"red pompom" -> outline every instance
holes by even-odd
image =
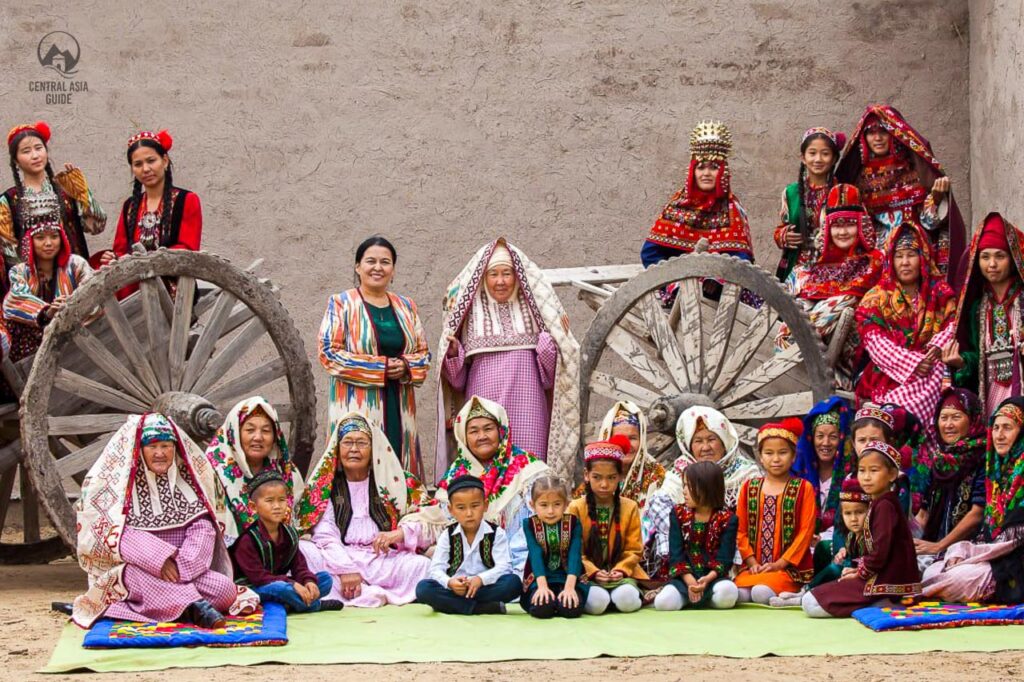
[[[620,434],[614,434],[606,441],[615,445],[621,449],[624,455],[629,453],[632,447],[632,444],[627,436]]]
[[[835,134],[836,144],[840,151],[844,150],[846,145],[847,139],[846,133],[838,132]]]
[[[799,438],[803,433],[803,423],[799,418],[793,417],[782,419],[780,426],[784,429],[793,433]]]
[[[39,120],[32,127],[37,131],[45,144],[49,142],[51,135],[51,128],[45,121]]]
[[[156,132],[156,138],[160,145],[164,148],[165,152],[169,152],[171,150],[173,143],[173,138],[166,129]]]

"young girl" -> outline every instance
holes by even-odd
[[[715,463],[704,461],[695,463],[685,469],[686,502],[675,507],[670,523],[671,563],[669,569],[670,582],[660,591],[654,601],[656,610],[669,611],[679,610],[689,603],[695,607],[732,608],[736,603],[738,592],[736,585],[727,578],[735,555],[737,522],[736,515],[725,506],[724,477],[721,469]]]
[[[873,604],[888,597],[902,598],[917,595],[921,590],[921,576],[919,571],[912,537],[906,516],[902,511],[894,485],[900,474],[904,456],[890,444],[873,440],[864,447],[858,461],[858,480],[864,492],[872,496],[864,531],[865,553],[856,567],[844,568],[838,581],[819,585],[804,595],[802,601],[803,610],[811,617],[848,617],[856,610]]]
[[[588,592],[584,610],[589,614],[602,614],[612,602],[620,612],[634,612],[642,607],[641,594],[636,582],[649,577],[640,566],[643,550],[639,509],[635,501],[620,496],[619,484],[623,474],[623,456],[630,446],[626,437],[613,435],[609,440],[586,445],[584,449],[586,494],[584,498],[573,500],[569,507],[569,513],[577,517],[582,525],[583,559],[584,575],[592,584]]]
[[[557,476],[546,474],[534,481],[531,487],[531,502],[535,514],[522,523],[528,551],[528,560],[525,565],[523,578],[524,592],[519,603],[532,617],[545,619],[557,616],[575,618],[580,616],[586,602],[588,587],[583,572],[581,527],[577,517],[565,512],[569,502],[565,484]]]
[[[758,431],[757,448],[765,476],[750,480],[743,487],[737,507],[738,523],[737,545],[744,565],[734,581],[739,588],[739,601],[769,604],[771,598],[783,592],[798,592],[813,576],[813,562],[810,546],[815,530],[817,510],[814,490],[810,483],[792,474],[796,444],[802,433],[802,422],[795,418],[788,418],[779,423],[768,423]]]
[[[845,142],[845,136],[823,127],[815,127],[805,131],[800,147],[801,164],[797,182],[788,185],[783,192],[780,216],[782,223],[775,229],[774,240],[783,253],[776,274],[780,282],[784,282],[795,265],[813,262],[817,254],[816,239],[822,207],[833,181],[834,170]]]
[[[920,457],[915,452],[920,450],[923,434],[919,420],[907,410],[895,404],[885,404],[880,406],[868,405],[858,409],[851,431],[855,453],[859,457],[860,453],[868,443],[877,440],[890,444],[898,450],[907,452],[908,456],[903,458],[912,463]],[[908,472],[901,472],[896,484],[897,493],[904,512],[909,515],[913,508],[920,508],[920,494],[911,493],[913,488],[923,489],[927,482],[920,482],[915,486]],[[909,465],[910,474],[915,474],[915,468]]]

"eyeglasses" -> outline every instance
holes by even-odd
[[[342,441],[338,444],[340,448],[348,450],[359,450],[367,448],[372,444],[369,440],[356,440],[354,441]]]

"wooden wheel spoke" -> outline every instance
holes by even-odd
[[[743,424],[734,422],[733,425],[736,430],[741,442],[749,447],[756,448],[757,429],[753,427]]]
[[[147,405],[129,396],[114,388],[62,368],[58,370],[54,385],[57,389],[95,403],[118,409],[139,413],[145,412],[149,409]]]
[[[49,436],[80,435],[113,432],[122,426],[131,415],[126,413],[104,413],[96,414],[57,416],[48,416]]]
[[[661,392],[673,391],[677,387],[666,377],[662,368],[631,335],[618,326],[614,326],[610,331],[607,338],[607,345],[620,357],[640,376]]]
[[[219,298],[222,289],[215,285],[201,290],[203,295],[195,305],[194,310],[194,314],[198,317],[210,310]],[[259,258],[254,261],[242,271],[249,273],[254,273],[264,262],[264,258]]]
[[[116,357],[87,329],[83,329],[73,337],[73,341],[78,348],[112,380],[138,400],[149,403],[155,397],[130,370]]]
[[[250,394],[257,388],[285,376],[286,370],[284,360],[278,357],[264,363],[235,378],[229,380],[212,390],[207,397],[212,403],[219,404],[237,399]]]
[[[735,347],[728,350],[718,377],[712,390],[712,397],[720,395],[730,387],[743,369],[753,357],[761,343],[767,338],[772,329],[770,308],[766,304],[757,313],[744,331],[739,341]]]
[[[688,391],[697,392],[704,392],[703,331],[701,289],[699,280],[691,278],[679,281],[679,291],[675,304],[679,310],[680,318],[676,333],[686,364],[689,381]]]
[[[11,466],[0,475],[0,531],[3,528],[13,493],[18,466]]]
[[[38,498],[36,492],[32,486],[23,464],[19,471],[23,529],[23,539],[26,544],[37,542],[41,539],[39,517]]]
[[[745,403],[736,404],[723,410],[723,414],[730,419],[751,420],[767,419],[792,416],[803,416],[807,414],[815,403],[813,394],[810,390],[798,393],[788,394],[753,400]]]
[[[624,379],[612,376],[603,372],[596,371],[591,374],[590,381],[590,389],[598,394],[613,400],[629,399],[645,410],[656,400],[660,397],[657,393]]]
[[[725,283],[723,288],[714,319],[711,335],[708,341],[704,373],[703,392],[708,393],[716,382],[731,338],[740,299],[741,289],[737,284]]]
[[[183,276],[178,278],[171,320],[170,337],[168,343],[168,358],[170,374],[170,383],[172,390],[181,390],[184,373],[189,331],[191,327],[194,298],[196,287],[196,279],[190,276]]]
[[[140,281],[140,289],[142,294],[148,339],[149,356],[162,391],[171,390],[170,375],[168,360],[168,342],[169,332],[167,316],[161,303],[160,289],[164,288],[164,284],[161,278],[151,278]]]
[[[10,470],[14,470],[20,459],[22,447],[21,439],[15,439],[14,441],[0,448],[0,472],[6,472]]]
[[[193,393],[203,394],[219,380],[266,331],[264,325],[257,317],[248,322],[228,344],[211,359],[193,386],[188,389]]]
[[[87,471],[97,459],[116,431],[103,434],[88,445],[74,450],[69,454],[56,460],[57,470],[61,477],[65,479],[81,472]],[[71,444],[63,441],[71,449]]]
[[[676,385],[681,387],[689,385],[689,381],[686,366],[667,318],[655,293],[651,292],[643,297],[641,304],[643,316],[654,342]]]
[[[781,376],[801,362],[802,356],[799,346],[794,345],[782,351],[776,353],[760,366],[736,381],[729,392],[721,396],[719,404],[725,406],[729,405],[757,391]]]
[[[151,366],[143,353],[141,344],[119,303],[116,298],[110,297],[103,304],[106,321],[113,332],[139,379],[152,395],[159,395],[161,391],[159,382]]]
[[[203,329],[188,361],[183,378],[182,385],[188,387],[194,385],[210,357],[217,341],[221,336],[229,316],[236,301],[235,297],[227,292],[221,292],[206,325]]]
[[[657,459],[661,454],[676,444],[676,439],[672,436],[662,433],[653,432],[648,434],[647,440],[648,452]]]

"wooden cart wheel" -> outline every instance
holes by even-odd
[[[582,344],[581,413],[584,439],[593,437],[611,400],[629,399],[641,406],[649,417],[649,449],[666,462],[676,455],[674,431],[678,415],[693,404],[718,408],[734,423],[748,452],[756,439],[756,427],[772,418],[805,415],[815,402],[828,397],[833,382],[821,342],[801,308],[770,274],[752,264],[723,254],[694,253],[670,259],[643,271],[618,288],[582,285],[581,296],[601,304]],[[680,288],[672,311],[665,311],[656,291],[676,281]],[[774,340],[781,321],[789,326],[794,343],[783,352],[774,352]],[[704,296],[701,286],[706,277],[722,284],[718,302]],[[761,309],[754,309],[739,300],[745,288],[765,299]]]
[[[304,469],[312,453],[315,435],[315,390],[313,376],[301,337],[270,284],[210,253],[160,250],[120,260],[101,270],[77,290],[49,325],[32,365],[22,398],[21,431],[26,469],[41,504],[63,542],[72,550],[76,543],[76,521],[71,502],[82,479],[112,435],[130,415],[156,410],[172,417],[196,442],[204,445],[221,424],[227,411],[240,399],[259,393],[276,405],[282,421],[290,423],[288,442],[296,462]],[[114,294],[128,285],[138,285],[139,291],[119,302]],[[173,298],[166,282],[175,282]]]

